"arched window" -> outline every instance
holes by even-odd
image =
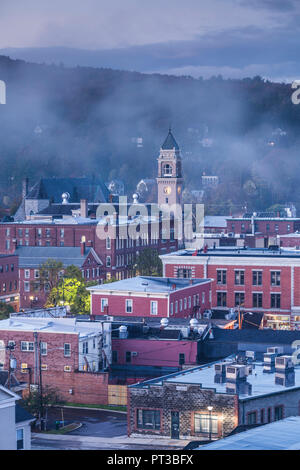
[[[172,166],[168,164],[164,164],[166,165],[163,165],[163,175],[166,176],[172,175]]]

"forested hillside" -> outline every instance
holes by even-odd
[[[224,80],[219,76],[208,80],[160,75],[150,75],[132,72],[81,67],[67,68],[63,66],[30,64],[0,56],[0,79],[7,83],[7,105],[0,105],[0,205],[13,209],[21,193],[21,179],[28,176],[32,185],[39,176],[63,176],[98,175],[105,181],[115,178],[122,179],[129,195],[141,177],[156,177],[158,152],[170,125],[182,151],[185,182],[188,190],[200,189],[202,173],[219,175],[220,184],[217,190],[206,194],[206,200],[212,212],[227,212],[230,206],[247,205],[248,209],[263,209],[276,203],[295,202],[299,208],[300,158],[299,146],[300,108],[291,102],[291,85],[266,82],[259,77],[240,80]],[[138,147],[132,138],[143,137],[143,147]]]

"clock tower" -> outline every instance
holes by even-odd
[[[170,129],[169,132],[160,150],[160,154],[158,158],[158,175],[157,179],[158,193],[158,204],[167,204],[171,205],[176,204],[182,204],[182,190],[183,184],[180,149]]]

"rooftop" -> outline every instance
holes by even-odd
[[[300,258],[300,250],[289,249],[285,249],[281,248],[272,250],[272,249],[257,248],[225,247],[218,247],[214,249],[209,247],[205,252],[203,249],[197,250],[186,249],[178,251],[163,255],[161,255],[162,258],[179,257],[207,257],[211,256],[222,257],[262,257],[260,258],[268,257],[277,258],[275,257],[284,258]]]
[[[19,267],[37,267],[45,262],[50,259],[54,259],[62,262],[64,266],[76,265],[77,267],[81,267],[88,254],[89,250],[88,248],[83,256],[81,253],[81,247],[42,247],[36,246],[32,247],[28,246],[18,246],[16,249],[15,254],[19,256]]]
[[[126,292],[130,291],[137,292],[163,293],[167,294],[171,292],[186,288],[191,286],[190,279],[168,278],[144,276],[137,276],[139,277],[130,278],[107,284],[98,285],[89,287],[88,289],[94,292],[108,291],[113,292],[117,292],[122,291]],[[191,284],[196,285],[204,284],[210,282],[210,279],[193,279]]]
[[[47,318],[19,317],[14,317],[0,321],[0,331],[10,330],[11,331],[22,331],[33,332],[37,331],[49,333],[57,333],[78,334],[80,338],[95,335],[102,331],[102,322],[76,322],[76,318],[59,318],[51,319]]]
[[[161,148],[164,150],[173,150],[175,147],[175,150],[179,150],[179,147],[171,131],[171,129],[170,128],[167,136]]]
[[[299,431],[300,427],[300,416],[293,416],[274,422],[239,433],[233,435],[194,449],[195,450],[300,450],[300,435]]]
[[[218,384],[215,380],[215,373],[214,364],[221,363],[225,363],[229,365],[235,361],[233,356],[220,361],[204,365],[162,377],[158,379],[137,384],[131,387],[148,387],[151,385],[162,386],[166,383],[193,385],[199,385],[204,389],[213,389],[216,393],[225,394],[232,394],[232,391],[228,392],[226,381]],[[247,400],[261,396],[277,393],[288,390],[300,389],[300,367],[295,365],[295,386],[288,386],[280,385],[275,383],[275,373],[263,373],[263,363],[256,361],[254,365],[253,373],[247,376],[247,382],[243,382],[239,391],[237,392],[241,401]]]

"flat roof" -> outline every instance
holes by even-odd
[[[108,291],[117,292],[122,291],[126,292],[130,291],[137,292],[169,293],[192,286],[204,284],[210,282],[210,279],[192,279],[192,284],[190,283],[190,279],[176,278],[153,277],[149,276],[137,276],[139,277],[130,278],[107,284],[103,284],[89,287],[88,289],[92,291]],[[176,289],[172,288],[176,285]]]
[[[211,256],[222,257],[258,257],[262,258],[266,257],[271,258],[300,258],[300,250],[290,249],[285,249],[281,248],[277,250],[273,250],[264,248],[254,248],[232,247],[217,247],[216,249],[208,248],[206,252],[203,251],[203,249],[199,250],[194,249],[189,249],[179,250],[168,254],[160,255],[161,258],[172,257],[193,257],[207,257]]]
[[[78,334],[80,338],[83,337],[92,336],[102,331],[102,322],[92,322],[94,323],[86,322],[76,322],[76,318],[55,318],[23,317],[13,317],[11,318],[0,321],[0,331],[21,331],[32,332],[36,331],[38,332],[55,333]]]
[[[185,370],[171,375],[162,377],[156,380],[144,382],[135,385],[139,387],[147,387],[151,384],[161,386],[165,383],[169,383],[190,385],[199,385],[204,389],[214,389],[216,393],[233,395],[227,389],[226,381],[222,383],[215,383],[215,370],[214,365],[224,363],[228,365],[233,364],[235,358],[232,356],[220,361]],[[252,374],[247,376],[247,382],[251,387],[251,391],[242,385],[238,393],[239,399],[243,401],[262,396],[300,388],[300,367],[295,366],[295,386],[288,386],[280,385],[275,383],[275,373],[263,373],[263,363],[257,361],[253,363],[254,366]]]
[[[193,449],[194,450],[300,450],[300,416],[293,416],[281,420],[260,426],[251,429],[219,440]]]

